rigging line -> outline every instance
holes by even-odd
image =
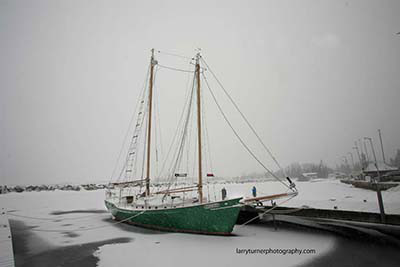
[[[222,84],[211,69],[210,68],[202,56],[201,59],[205,64],[217,82],[223,90],[225,94],[229,99],[234,106],[235,108],[240,114],[243,119],[261,144],[271,157],[280,170],[282,170],[283,174],[287,176],[285,171],[281,166],[275,157],[270,150],[265,144],[260,137],[254,128],[239,108],[235,101],[233,99],[229,94]]]
[[[143,151],[143,157],[141,163],[142,163],[141,170],[141,179],[145,178],[144,177],[144,172],[145,160],[147,144],[146,139],[148,127],[148,122],[147,118],[148,114],[147,109],[146,107],[145,113],[142,120],[142,126],[144,121],[145,125],[145,129],[144,134],[144,137],[142,132],[141,134],[141,138],[144,138]],[[142,182],[140,185],[140,192],[142,187]]]
[[[181,164],[183,156],[183,149],[186,143],[187,143],[188,129],[189,122],[191,121],[190,118],[192,114],[192,112],[191,108],[193,104],[193,90],[192,92],[189,106],[188,107],[187,114],[185,122],[183,129],[181,144],[180,151],[179,149],[178,159],[176,159],[180,162],[175,166],[177,167],[181,166]]]
[[[115,174],[118,164],[119,161],[121,157],[124,146],[124,145],[129,134],[129,129],[131,128],[133,120],[134,120],[135,116],[135,114],[139,105],[141,97],[139,97],[136,103],[135,108],[126,132],[119,154],[116,162],[109,182],[111,182]],[[150,65],[149,64],[147,71],[147,72],[143,86],[143,87],[142,91],[140,95],[143,95],[147,84],[147,77],[149,73],[150,67]]]
[[[193,87],[194,81],[192,84],[192,88],[190,88],[188,93],[187,103],[184,108],[183,113],[182,121],[180,123],[181,126],[178,128],[182,127],[181,130],[180,137],[176,141],[180,144],[175,152],[173,158],[171,159],[175,160],[175,164],[169,170],[171,173],[173,179],[173,173],[175,172],[181,153],[182,148],[186,140],[187,131],[188,119],[191,113],[191,108],[193,101]]]
[[[244,142],[232,125],[226,116],[218,102],[213,92],[210,87],[208,82],[204,74],[203,73],[203,78],[211,94],[213,99],[222,115],[224,119],[234,133],[237,138],[239,141],[248,152],[264,169],[271,175],[288,188],[290,188],[287,184],[282,181],[270,170],[263,164],[251,150]]]
[[[140,143],[140,142],[142,138],[146,138],[146,135],[144,137],[142,133],[143,126],[143,122],[146,120],[145,134],[146,134],[148,110],[145,107],[142,112],[143,112],[140,123],[140,131],[137,135],[137,144],[141,144]],[[137,170],[138,160],[136,156],[135,158],[135,176],[137,172]],[[143,96],[143,101],[148,100],[145,94]],[[139,145],[137,147],[138,147],[136,153],[138,154],[139,149],[140,151]],[[146,107],[149,105],[148,101],[145,103]],[[154,80],[153,82],[153,87],[154,85]],[[145,148],[144,151],[146,151]],[[143,161],[144,163],[144,158]],[[147,87],[147,84],[146,85]]]
[[[125,164],[121,170],[118,180],[119,182],[121,179],[122,175],[124,171],[128,166],[131,155],[130,156],[131,149],[134,145],[134,142],[138,142],[137,138],[135,136],[135,132],[139,137],[139,133],[142,131],[143,119],[144,114],[142,114],[142,119],[139,123],[140,127],[140,129],[138,133],[136,133],[138,125],[138,124],[136,124],[130,144],[127,153],[125,161]],[[144,86],[141,97],[139,98],[140,102],[139,109],[137,107],[135,113],[139,111],[139,113],[137,113],[137,117],[136,123],[138,123],[138,121],[140,117],[140,112],[144,112],[145,111],[141,111],[144,105],[145,105],[146,91],[148,79],[147,79],[149,72],[150,67],[149,67],[146,78]],[[132,178],[132,172],[129,173],[125,172],[125,177],[124,181],[130,181],[128,180]],[[132,163],[134,163],[133,160]]]
[[[175,71],[182,72],[190,73],[194,73],[195,71],[181,69],[167,66],[162,65],[158,64],[159,67]]]
[[[158,92],[158,91],[160,91],[159,89],[155,91],[156,95],[156,122],[158,125],[159,140],[160,146],[160,152],[162,156],[163,154],[163,150],[162,133],[161,131],[162,129],[161,125],[160,110],[159,100],[160,96]],[[157,69],[158,71],[158,68]]]
[[[190,151],[192,143],[192,139],[193,121],[191,117],[188,126],[188,131],[187,136],[188,134],[188,139],[186,147],[186,152],[185,150],[186,156],[186,164],[185,169],[189,176],[190,156]]]
[[[147,100],[146,104],[145,113],[145,118],[143,118],[142,123],[144,122],[145,123],[145,127],[144,136],[142,134],[143,141],[144,139],[143,146],[143,154],[141,170],[141,179],[144,179],[145,171],[146,160],[147,146],[147,138],[149,127],[148,122],[149,122],[148,118],[149,114],[149,104],[148,97],[145,97],[146,101]],[[143,187],[143,183],[140,183],[139,193],[141,191]],[[153,80],[153,84],[154,86],[154,82]]]
[[[161,51],[159,50],[157,50],[158,53],[167,55],[172,56],[179,57],[181,58],[193,60],[194,58],[181,55],[173,53]]]
[[[192,134],[194,126],[192,125],[194,124],[193,121],[194,112],[192,112],[191,117],[189,120],[188,129],[188,134],[187,132],[188,138],[188,140],[186,146],[187,150],[186,148],[186,171],[189,176],[190,172],[189,167],[190,165],[190,159],[191,159],[190,155],[190,151],[192,144],[192,140],[193,136]],[[194,77],[193,79],[193,83],[194,83]],[[193,88],[193,84],[192,85]]]
[[[192,88],[189,101],[189,104],[187,108],[187,113],[186,118],[184,122],[181,140],[179,148],[177,152],[176,160],[174,165],[173,166],[172,170],[172,174],[175,173],[177,167],[181,162],[182,157],[182,153],[186,140],[188,125],[188,123],[190,119],[191,111],[193,102],[194,88],[194,77],[193,81]],[[169,185],[168,190],[170,187]]]
[[[154,141],[155,155],[156,167],[155,165],[156,172],[155,170],[156,175],[154,176],[158,176],[159,172],[159,162],[158,157],[159,159],[158,152],[158,133],[159,127],[158,122],[157,111],[158,91],[155,83],[156,79],[156,76],[159,69],[157,66],[154,74],[153,89],[155,103],[154,121]]]
[[[202,103],[202,116],[204,128],[204,140],[206,140],[207,141],[204,146],[206,151],[205,150],[206,161],[207,159],[207,152],[208,154],[208,160],[209,166],[206,166],[210,168],[210,172],[213,173],[212,162],[210,144],[210,140],[208,132],[207,122],[206,117],[206,112],[204,106],[205,101],[203,100]],[[203,94],[201,96],[204,100],[204,94]]]
[[[194,136],[194,153],[193,160],[192,175],[193,173],[192,179],[192,183],[198,183],[196,177],[196,169],[198,172],[198,164],[196,164],[198,161],[198,153],[197,151],[198,147],[197,142],[198,144],[198,136],[196,133]]]
[[[164,160],[160,173],[163,173],[164,170],[168,159],[174,145],[176,141],[178,134],[180,126],[180,123],[181,125],[185,112],[187,104],[188,106],[188,101],[191,90],[189,86],[190,78],[189,74],[188,77],[188,81],[187,79],[188,87],[185,98],[184,106],[182,110],[178,124],[175,130],[174,137],[173,137],[168,149],[168,151]],[[175,158],[176,151],[175,153],[174,151],[172,158]]]
[[[261,216],[262,216],[278,207],[278,206],[283,204],[287,202],[296,196],[297,195],[294,195],[292,196],[284,201],[283,201],[280,203],[275,205],[261,214]],[[242,224],[237,227],[237,229],[242,227],[251,222],[260,217],[260,214],[258,214],[258,215],[249,220]]]
[[[179,140],[179,145],[177,149],[173,158],[174,163],[170,169],[170,176],[168,180],[168,184],[167,188],[169,189],[172,185],[172,181],[175,179],[174,174],[175,172],[176,174],[177,167],[180,166],[182,161],[184,148],[187,141],[187,137],[188,123],[190,121],[191,111],[191,107],[193,103],[193,94],[194,90],[192,85],[192,88],[188,103],[187,108],[185,108],[186,112],[185,120],[183,121],[181,137],[177,140]],[[178,180],[176,177],[175,184],[176,184]]]

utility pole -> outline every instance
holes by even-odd
[[[350,167],[348,163],[347,158],[348,157],[344,156],[342,157],[344,162],[346,171],[348,170],[346,169],[350,170],[351,173]]]
[[[368,165],[370,160],[369,157],[367,149],[367,144],[366,146],[365,137],[364,139],[364,143],[363,141],[365,153],[367,162],[367,167]]]
[[[382,196],[379,184],[374,177],[373,181],[376,187],[376,189],[378,201],[380,212],[381,218],[381,222],[384,223],[386,222],[385,215],[384,207],[383,202]],[[372,140],[372,138],[368,137],[364,137],[364,140],[369,140],[373,154],[374,157],[375,165],[377,171],[379,182],[381,179],[375,152]]]
[[[359,150],[357,145],[357,141],[353,142],[355,143],[355,146],[352,148],[356,150],[359,160],[360,164],[360,168],[362,168],[362,162]]]
[[[378,130],[380,141],[382,153],[383,162],[386,163],[384,151],[383,144],[382,140],[381,129],[378,129]]]
[[[353,155],[351,152],[349,152],[347,153],[351,156],[351,160],[353,169],[353,171],[355,167]]]
[[[361,163],[361,168],[364,168],[365,164],[366,156],[364,151],[363,150],[363,145],[361,139],[358,139],[359,147],[360,151]]]

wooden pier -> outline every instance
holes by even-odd
[[[9,222],[7,216],[6,210],[3,208],[1,208],[0,215],[0,267],[13,267],[15,266],[13,250],[12,242],[11,233]]]
[[[381,215],[378,213],[355,211],[322,209],[308,208],[284,207],[276,207],[271,210],[272,206],[253,207],[251,206],[243,206],[241,209],[238,220],[239,224],[243,223],[258,215],[265,213],[275,215],[283,215],[299,217],[306,218],[325,219],[347,221],[370,223],[381,223]],[[385,217],[386,221],[385,225],[400,225],[400,215],[386,214]]]

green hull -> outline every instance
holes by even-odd
[[[166,231],[183,232],[207,234],[228,235],[232,232],[234,226],[237,220],[240,208],[238,204],[241,198],[237,198],[228,200],[192,206],[184,207],[161,209],[149,209],[145,210],[139,209],[135,210],[119,208],[112,203],[106,200],[105,204],[107,208],[117,220],[139,226]]]

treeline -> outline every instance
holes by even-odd
[[[301,164],[297,162],[295,162],[291,164],[285,168],[286,175],[290,177],[296,178],[301,177],[303,173],[317,173],[318,178],[327,178],[330,173],[334,172],[334,170],[326,165],[322,160],[321,160],[319,164],[313,163],[303,163]],[[278,171],[276,175],[283,176],[282,171]]]

